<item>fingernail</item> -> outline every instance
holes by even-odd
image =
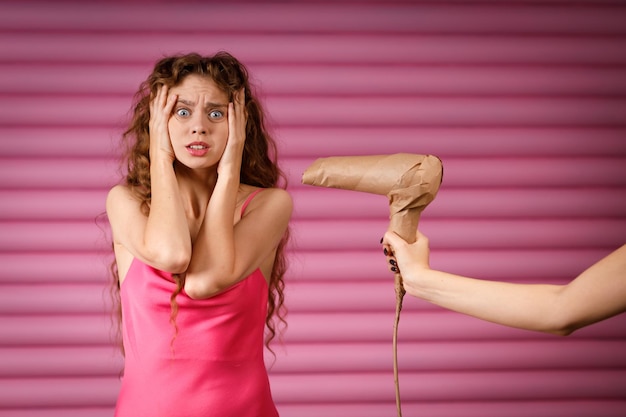
[[[397,262],[395,260],[391,259],[390,258],[389,263],[395,267],[397,267]]]
[[[385,247],[383,250],[384,255],[387,256],[388,255],[388,251]]]
[[[381,238],[380,241],[381,245],[383,242],[383,238]]]
[[[392,267],[390,268],[392,272],[397,272],[398,271],[396,267]]]

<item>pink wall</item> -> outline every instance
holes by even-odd
[[[387,206],[383,197],[299,185],[302,172],[316,157],[400,152],[431,153],[443,158],[446,173],[439,195],[422,217],[421,228],[431,237],[433,266],[469,275],[522,282],[565,282],[626,241],[626,4],[617,1],[435,2],[354,0],[257,3],[223,2],[24,2],[14,0],[0,4],[0,417],[110,417],[116,397],[122,360],[110,345],[106,287],[107,241],[93,219],[104,210],[105,191],[116,179],[115,144],[134,91],[159,56],[174,52],[228,50],[247,63],[262,92],[276,132],[295,205],[288,290],[289,326],[271,372],[274,396],[283,417],[376,417],[395,414],[392,369],[393,284],[378,242],[387,227]],[[492,325],[407,298],[400,323],[399,358],[404,415],[408,416],[609,417],[626,416],[626,315],[619,316],[562,338]]]

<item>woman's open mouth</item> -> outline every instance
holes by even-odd
[[[200,142],[196,142],[189,144],[185,147],[191,155],[194,156],[203,156],[209,151],[209,147],[206,143]]]

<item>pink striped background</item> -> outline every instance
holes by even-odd
[[[373,0],[232,2],[108,1],[104,2],[4,0],[0,10],[0,417],[111,417],[123,360],[111,346],[106,269],[109,243],[95,219],[103,212],[105,192],[117,180],[116,143],[136,88],[163,54],[193,51],[209,54],[224,48],[247,63],[268,109],[295,204],[290,270],[287,279],[288,327],[270,372],[275,400],[283,417],[375,417],[395,415],[391,343],[394,302],[393,285],[378,243],[387,226],[387,205],[384,197],[300,185],[301,173],[316,157],[404,152],[439,155],[445,164],[444,182],[438,196],[422,217],[421,228],[431,238],[433,266],[454,272],[486,278],[525,282],[565,282],[626,241],[626,5],[620,1],[377,1]],[[624,417],[626,409],[626,317],[621,315],[563,338],[497,326],[406,298],[398,338],[404,416],[463,417]]]

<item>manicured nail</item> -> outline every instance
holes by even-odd
[[[395,267],[392,267],[390,268],[392,272],[396,272],[399,270]]]
[[[397,267],[397,262],[393,259],[391,259],[390,258],[389,263],[395,267]]]
[[[384,255],[387,256],[388,255],[388,251],[385,247],[383,250]]]
[[[380,241],[381,245],[383,242],[383,238],[381,238]]]

